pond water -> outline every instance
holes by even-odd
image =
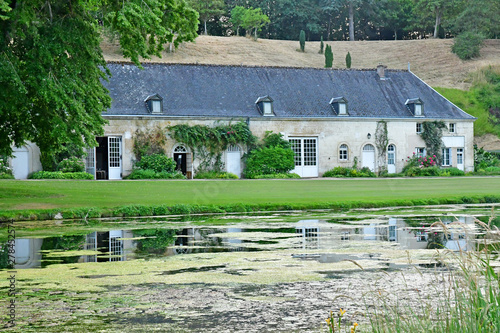
[[[70,220],[15,222],[16,239],[15,244],[18,329],[23,332],[82,331],[114,332],[118,331],[207,332],[261,331],[319,332],[326,331],[320,326],[331,309],[347,308],[346,321],[362,321],[360,315],[364,310],[367,293],[375,287],[378,293],[385,290],[398,297],[397,302],[421,302],[423,297],[439,297],[438,285],[443,282],[436,275],[449,271],[436,256],[436,249],[469,251],[475,249],[484,231],[475,221],[487,222],[498,212],[500,205],[451,205],[427,207],[405,207],[393,209],[362,209],[343,212],[333,212],[329,210],[111,219],[75,221]],[[2,224],[0,231],[0,292],[6,292],[9,273],[6,264],[7,227]]]

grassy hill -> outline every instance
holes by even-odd
[[[495,66],[500,68],[500,40],[486,40],[482,48],[480,57],[469,61],[463,61],[451,52],[452,39],[427,39],[425,40],[390,41],[365,41],[349,42],[343,41],[327,42],[332,48],[334,56],[333,67],[338,68],[345,68],[345,56],[349,50],[352,57],[352,68],[374,68],[380,63],[387,65],[389,69],[407,69],[410,62],[411,71],[432,86],[439,88],[440,92],[467,112],[479,118],[476,125],[476,133],[484,137],[477,142],[488,149],[500,149],[500,125],[493,124],[490,120],[486,109],[466,96],[473,82],[473,73],[486,66]],[[146,62],[189,63],[235,65],[270,66],[309,67],[324,68],[324,55],[319,54],[319,42],[306,42],[305,52],[299,52],[299,41],[291,41],[258,39],[257,41],[244,37],[199,36],[194,43],[185,43],[172,53],[165,51],[161,58],[154,57]],[[103,41],[102,46],[106,61],[121,61],[125,59],[120,55],[119,45],[115,42]]]

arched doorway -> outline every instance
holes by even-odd
[[[187,160],[188,152],[187,150],[184,146],[180,145],[176,147],[175,146],[173,154],[173,158],[177,165],[176,166],[176,170],[182,172],[185,176],[187,172]]]
[[[227,148],[226,155],[226,171],[234,174],[241,178],[241,157],[240,150],[239,146],[235,145],[231,145]]]
[[[362,155],[362,167],[368,167],[371,171],[375,171],[375,150],[374,146],[370,144],[366,144],[363,148]]]

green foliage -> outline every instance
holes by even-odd
[[[489,118],[490,122],[496,125],[496,126],[500,133],[500,66],[490,66],[483,68],[477,72],[471,90],[475,97],[489,112]]]
[[[338,178],[347,177],[376,177],[375,173],[372,172],[369,168],[365,167],[358,170],[357,168],[345,167],[338,166],[328,171],[326,171],[323,175],[323,177],[334,177]]]
[[[199,18],[204,24],[204,34],[207,35],[207,21],[215,17],[223,14],[224,12],[223,8],[224,8],[224,0],[212,0],[208,1],[204,0],[187,0],[188,4],[199,14]]]
[[[137,241],[137,252],[144,254],[152,254],[150,253],[161,254],[166,252],[167,248],[175,244],[176,236],[176,230],[172,229],[148,229],[146,230],[134,230],[133,233],[134,237],[146,237],[146,239],[141,239]]]
[[[321,36],[320,43],[320,49],[318,53],[321,54],[325,53],[324,52],[324,47],[323,36]]]
[[[427,121],[422,123],[422,133],[420,134],[426,145],[428,155],[433,156],[437,163],[441,162],[442,154],[442,149],[444,146],[442,140],[442,130],[447,127],[443,121]]]
[[[305,38],[306,40],[305,32],[306,31],[302,30],[300,32],[299,38],[300,50],[303,52],[305,52]]]
[[[346,60],[345,58],[346,64],[346,68],[350,69],[351,67],[351,56],[349,51],[346,56]]]
[[[275,147],[264,147],[255,149],[250,152],[247,158],[245,171],[244,173],[246,178],[253,178],[258,175],[274,174],[283,173],[287,173],[295,168],[294,157],[294,152],[290,149],[285,149],[277,146]]]
[[[251,178],[256,179],[299,179],[301,178],[298,174],[294,173],[277,173],[275,174],[261,174],[255,175]]]
[[[94,179],[93,175],[90,174],[85,172],[70,172],[54,171],[56,172],[50,171],[39,171],[29,175],[29,179],[81,179],[92,180]]]
[[[268,16],[262,13],[262,8],[251,8],[247,9],[243,15],[242,22],[241,26],[248,32],[254,29],[254,39],[257,40],[257,32],[264,26],[270,22]]]
[[[464,60],[468,60],[480,56],[480,49],[484,39],[484,37],[478,33],[466,31],[460,34],[455,38],[454,43],[452,47],[452,52],[456,54],[460,59]]]
[[[186,179],[186,178],[182,173],[178,172],[170,172],[164,171],[158,172],[154,170],[150,169],[134,169],[131,174],[124,178],[132,180],[145,179]]]
[[[8,160],[6,156],[1,156],[0,154],[0,179],[13,179],[14,177],[11,169],[8,164]]]
[[[333,53],[330,45],[327,44],[326,46],[325,53],[325,68],[332,68],[333,62]]]
[[[17,1],[7,8],[7,3],[2,0],[0,4],[0,87],[0,154],[11,155],[13,145],[21,146],[28,140],[37,144],[43,156],[56,155],[68,142],[80,148],[96,145],[95,137],[103,134],[103,126],[107,123],[100,115],[110,107],[112,101],[102,83],[110,76],[100,46],[103,30],[118,38],[123,55],[139,65],[139,57],[147,58],[153,55],[160,56],[165,44],[172,41],[176,46],[182,41],[192,41],[196,37],[197,19],[196,12],[188,8],[183,0],[78,1],[55,0],[49,1],[36,0],[27,2]]]
[[[136,167],[140,169],[147,170],[145,169],[153,170],[158,173],[163,172],[172,173],[175,171],[176,165],[175,161],[171,158],[165,155],[161,154],[153,154],[151,155],[143,156],[140,161],[136,162]]]
[[[491,153],[486,151],[482,148],[478,148],[477,145],[474,145],[474,166],[476,171],[490,167],[495,167],[500,166],[500,161],[497,157],[497,156]]]
[[[232,9],[230,14],[231,16],[230,21],[233,25],[233,27],[236,27],[237,35],[238,37],[239,35],[239,28],[242,26],[243,22],[243,17],[246,11],[245,7],[240,6],[236,6],[236,7]]]
[[[190,148],[193,153],[193,159],[197,156],[200,160],[200,165],[197,172],[206,171],[222,171],[222,153],[231,145],[241,144],[251,148],[255,144],[256,139],[252,134],[248,126],[245,122],[241,121],[234,124],[217,124],[212,127],[204,125],[195,125],[191,126],[187,124],[181,124],[169,127],[168,130],[173,139],[186,145]]]
[[[152,129],[141,130],[137,129],[135,133],[133,150],[135,157],[136,161],[140,161],[144,155],[161,154],[165,154],[164,146],[167,140],[165,132],[158,126]]]
[[[227,172],[207,171],[197,173],[194,177],[196,179],[238,179],[238,176],[232,173]]]
[[[290,142],[284,139],[283,138],[282,134],[276,133],[271,132],[273,131],[266,131],[266,132],[263,139],[263,146],[266,147],[278,147],[286,149],[290,149],[292,147],[291,146]]]
[[[72,157],[64,159],[58,164],[57,170],[63,172],[63,173],[76,172],[84,172],[85,170],[85,165],[82,159],[75,157]]]

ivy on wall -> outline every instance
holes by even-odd
[[[197,172],[206,171],[223,171],[224,167],[222,160],[222,153],[231,145],[241,144],[250,147],[255,144],[256,139],[251,132],[247,123],[241,121],[234,124],[221,124],[217,121],[213,127],[205,125],[196,125],[180,124],[168,127],[167,129],[174,140],[189,147],[193,153],[193,160],[196,156],[200,161],[200,165]]]
[[[379,163],[379,173],[384,168],[385,164],[385,160],[388,143],[388,137],[387,122],[383,120],[377,122],[377,126],[375,134],[375,143],[378,151]]]
[[[133,150],[137,163],[141,160],[143,156],[146,156],[156,154],[165,154],[164,146],[167,138],[164,131],[158,126],[151,129],[141,130],[137,129],[135,133],[134,140]]]
[[[442,149],[444,145],[442,141],[442,130],[447,127],[443,121],[428,121],[422,123],[422,131],[421,136],[425,143],[427,151],[427,155],[431,156],[435,155],[439,164],[442,160]]]

